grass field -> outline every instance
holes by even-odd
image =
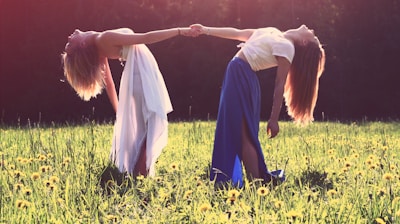
[[[225,223],[400,223],[400,123],[365,122],[348,124],[330,122],[324,123],[316,122],[304,129],[288,122],[280,122],[281,131],[277,138],[269,139],[262,133],[260,139],[269,169],[286,169],[287,181],[274,188],[256,183],[246,182],[244,190],[231,188],[217,191],[208,179],[214,134],[215,122],[189,122],[169,123],[169,143],[158,160],[155,178],[127,178],[122,182],[104,181],[104,171],[113,169],[109,162],[109,153],[113,125],[90,123],[80,126],[54,126],[42,127],[35,125],[23,128],[0,128],[0,223]],[[266,124],[261,122],[260,130],[264,132]]]

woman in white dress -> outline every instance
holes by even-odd
[[[110,159],[115,163],[120,172],[126,172],[134,176],[141,175],[154,175],[154,168],[156,160],[167,143],[168,129],[167,113],[173,111],[167,90],[156,61],[150,51],[144,44],[149,44],[161,41],[179,35],[196,36],[196,31],[189,28],[174,28],[135,34],[131,29],[122,28],[113,30],[107,30],[102,32],[90,31],[83,32],[77,29],[68,38],[62,58],[66,79],[82,99],[87,101],[99,94],[105,88],[111,103],[117,115],[115,125]],[[118,98],[110,69],[108,59],[114,59],[126,61],[121,80]]]

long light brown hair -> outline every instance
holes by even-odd
[[[96,45],[94,44],[89,44],[83,47],[80,46],[73,49],[73,51],[68,53],[65,52],[61,55],[64,68],[64,74],[66,78],[69,83],[77,93],[79,97],[86,101],[90,100],[91,97],[96,97],[102,90],[104,86],[104,71],[101,66]]]
[[[319,79],[324,69],[325,63],[325,52],[321,45],[315,42],[310,42],[305,45],[294,43],[295,49],[295,53],[288,76],[286,81],[284,95],[288,113],[294,120],[295,123],[303,124],[303,125],[313,121],[313,113],[318,95]]]

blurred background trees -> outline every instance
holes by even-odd
[[[1,123],[14,124],[19,120],[23,122],[27,120],[46,122],[79,122],[86,118],[102,121],[113,121],[114,115],[105,93],[89,102],[82,102],[64,80],[60,57],[69,34],[76,28],[83,30],[102,30],[123,27],[130,27],[136,32],[141,32],[200,23],[211,26],[231,26],[241,28],[254,28],[272,26],[284,30],[305,24],[314,29],[320,40],[324,43],[327,55],[326,70],[320,81],[320,94],[315,113],[316,120],[336,120],[345,121],[363,119],[398,119],[400,110],[400,75],[397,69],[399,61],[400,19],[400,0],[232,0],[84,0],[57,1],[43,0],[0,0],[0,101]],[[216,118],[220,89],[226,66],[237,50],[237,41],[202,36],[195,39],[184,37],[176,37],[162,42],[149,45],[158,62],[168,87],[174,110],[169,116],[171,120]],[[263,93],[262,118],[267,119],[269,115],[275,71],[271,70],[258,72]],[[117,86],[123,69],[118,61],[112,61],[111,65]],[[282,119],[287,118],[283,106]]]

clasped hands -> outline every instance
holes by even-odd
[[[184,36],[191,37],[196,37],[202,34],[206,34],[206,29],[203,25],[199,24],[194,24],[188,27],[180,28],[180,34]]]

